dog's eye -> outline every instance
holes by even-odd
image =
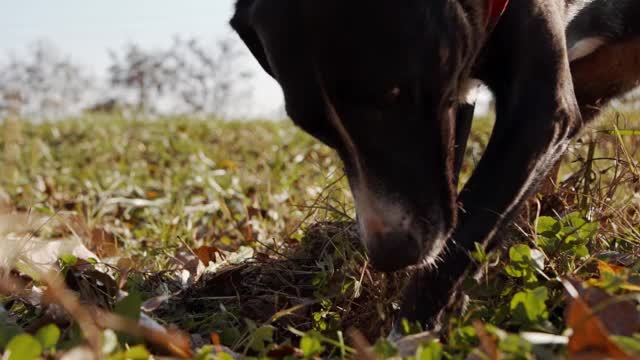
[[[398,100],[401,94],[401,89],[397,86],[395,86],[390,89],[384,94],[383,99],[384,104],[389,105],[395,104]]]

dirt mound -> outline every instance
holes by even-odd
[[[223,341],[229,346],[234,341],[233,334],[237,335],[248,321],[258,325],[267,324],[275,327],[275,338],[290,337],[289,327],[304,331],[312,329],[322,330],[356,328],[372,339],[387,335],[391,327],[393,314],[396,310],[406,274],[381,274],[371,270],[362,251],[355,226],[351,223],[320,223],[311,226],[301,244],[277,256],[258,254],[251,260],[206,275],[194,285],[170,302],[169,306],[157,312],[159,316],[178,323],[189,322],[189,328],[197,328],[204,333],[214,331],[223,335]],[[193,323],[200,321],[200,325]]]

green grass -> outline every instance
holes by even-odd
[[[154,249],[163,249],[183,242],[192,247],[216,241],[222,248],[248,242],[242,229],[251,211],[260,213],[259,220],[251,223],[257,238],[264,241],[288,237],[301,238],[300,223],[309,213],[307,208],[326,186],[340,180],[341,168],[331,151],[292,127],[276,123],[230,123],[184,119],[150,121],[128,120],[111,117],[92,117],[49,124],[24,126],[16,179],[3,185],[19,209],[36,208],[53,212],[64,210],[74,211],[82,215],[90,226],[100,225],[117,234],[127,251],[135,253],[142,244]],[[350,195],[342,188],[334,187],[328,195],[337,200],[344,199]],[[148,206],[134,206],[133,200],[144,200]],[[164,264],[149,264],[161,269]]]
[[[263,357],[277,349],[299,357],[347,357],[353,350],[345,332],[351,327],[360,330],[371,343],[388,335],[406,274],[382,275],[370,270],[351,222],[355,215],[351,197],[336,154],[287,122],[227,122],[181,118],[153,120],[130,120],[108,115],[95,115],[40,125],[22,121],[17,131],[9,121],[0,125],[2,157],[0,187],[8,194],[14,211],[30,211],[61,219],[69,226],[52,230],[50,236],[75,232],[102,261],[113,267],[122,289],[146,299],[166,294],[170,299],[147,314],[164,325],[173,324],[202,340],[202,347],[214,332],[231,351]],[[586,281],[613,297],[633,297],[639,274],[640,225],[640,137],[628,129],[640,128],[637,114],[610,114],[598,127],[586,130],[583,137],[572,145],[561,167],[562,183],[553,195],[531,202],[522,218],[502,234],[507,244],[499,254],[487,254],[480,248],[472,255],[484,268],[484,279],[464,284],[471,301],[465,311],[453,309],[438,342],[425,342],[418,350],[417,359],[464,358],[471,352],[488,351],[479,343],[477,319],[484,323],[488,336],[508,359],[567,353],[566,346],[537,344],[519,334],[523,331],[567,335],[566,303],[561,279],[569,277]],[[231,263],[216,269],[215,265],[194,283],[184,286],[176,275],[184,268],[196,272],[189,262],[199,250],[212,253],[222,251]],[[43,322],[43,309],[6,296],[3,301],[12,324],[26,331]],[[476,121],[463,172],[465,180],[480,157],[492,125],[488,118]],[[63,330],[59,351],[75,345],[73,326],[58,324]],[[115,294],[108,293],[83,300],[102,299],[103,306],[118,311]],[[625,271],[602,275],[597,260],[625,267]],[[378,353],[393,354],[394,348],[381,339],[376,346]],[[638,347],[638,339],[627,333],[621,342]],[[111,356],[122,356],[127,340],[122,340]],[[63,265],[66,272],[80,272],[72,262]],[[96,288],[95,279],[86,275],[87,286]]]

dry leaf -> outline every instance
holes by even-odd
[[[147,191],[145,194],[148,200],[153,200],[157,199],[160,195],[160,193],[156,191]]]
[[[78,292],[82,302],[91,304],[102,307],[110,307],[119,291],[118,285],[114,279],[109,275],[95,269],[93,265],[87,263],[85,264],[78,264],[69,268],[66,274],[65,281],[66,285],[71,289]]]
[[[222,160],[221,162],[220,160],[219,166],[224,169],[233,171],[238,169],[238,167],[236,163],[230,160]]]
[[[119,254],[119,245],[117,240],[113,234],[105,229],[101,227],[97,227],[92,229],[90,235],[90,245],[95,252],[102,258],[114,257]]]
[[[257,218],[261,219],[267,217],[268,215],[268,211],[260,208],[251,206],[247,208],[247,214],[249,219]]]
[[[622,297],[615,297],[610,295],[598,288],[586,288],[581,295],[611,335],[630,336],[640,331],[640,314],[637,310],[636,302]]]
[[[221,346],[221,342],[219,334],[216,332],[211,332],[210,335],[210,340],[213,345],[217,347]]]
[[[239,227],[239,229],[242,234],[244,239],[247,244],[250,243],[254,242],[256,238],[256,233],[254,230],[253,225],[249,222],[247,222]]]
[[[141,306],[141,309],[146,312],[151,312],[155,310],[161,306],[164,303],[177,294],[171,294],[169,295],[164,295],[153,297],[143,302]]]
[[[119,258],[116,267],[119,273],[118,282],[118,288],[123,289],[128,279],[129,273],[134,267],[136,263],[132,259],[128,258]]]
[[[593,352],[601,353],[614,358],[631,358],[617,344],[610,340],[609,333],[606,328],[583,297],[578,289],[582,289],[582,286],[577,282],[572,282],[568,280],[562,280],[570,299],[566,314],[567,325],[572,328],[573,332],[569,339],[568,348],[571,355],[584,356],[586,352],[590,354]]]
[[[590,279],[587,283],[597,286],[602,283],[606,283],[608,281],[605,274],[611,274],[621,278],[625,278],[625,283],[618,286],[622,289],[630,291],[640,292],[640,285],[629,281],[628,276],[628,269],[622,266],[615,265],[605,262],[597,260],[598,267],[600,275],[600,279]]]
[[[606,262],[599,260],[597,260],[597,262],[598,268],[602,279],[603,274],[606,273],[611,273],[619,275],[624,273],[626,269],[627,268],[625,268],[621,266],[610,264]]]
[[[97,255],[87,249],[78,236],[71,236],[64,238],[43,239],[37,236],[39,231],[46,226],[70,226],[68,221],[61,222],[59,217],[47,217],[33,214],[19,213],[0,213],[0,241],[2,245],[0,249],[0,269],[11,270],[17,268],[31,276],[36,276],[40,273],[44,273],[54,270],[58,270],[57,264],[60,257],[64,255],[72,255],[80,259],[98,259]]]
[[[217,248],[213,246],[202,246],[196,250],[196,254],[200,261],[206,266],[211,262],[215,263],[219,257],[220,262],[225,259],[225,255]]]
[[[620,357],[614,357],[609,355],[605,353],[593,351],[588,351],[584,352],[571,355],[570,359],[573,360],[607,360],[620,359]],[[627,359],[632,360],[634,359],[630,357],[623,357],[623,359]]]
[[[497,360],[501,359],[500,353],[499,353],[496,339],[491,336],[486,330],[484,326],[480,320],[473,321],[473,326],[476,331],[478,337],[480,341],[480,348],[489,359],[493,360]]]
[[[66,239],[54,239],[50,240],[37,238],[29,236],[8,236],[4,238],[3,246],[0,249],[0,268],[12,269],[21,265],[37,273],[45,272],[57,269],[57,263],[59,258],[64,255],[72,255],[80,259],[98,259],[98,256],[90,251],[81,243],[80,239],[73,237]]]
[[[174,258],[175,262],[178,267],[182,268],[195,276],[198,272],[198,268],[201,266],[199,257],[190,249],[186,248],[181,248],[176,251]]]

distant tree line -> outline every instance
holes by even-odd
[[[147,49],[137,44],[128,44],[121,49],[109,51],[110,65],[107,70],[106,81],[101,81],[73,61],[70,56],[62,54],[56,47],[46,41],[39,41],[29,46],[27,52],[19,56],[13,55],[0,60],[0,112],[13,112],[24,116],[42,118],[54,118],[84,111],[122,111],[146,114],[188,114],[206,116],[224,116],[236,109],[247,105],[251,96],[249,82],[253,76],[247,69],[244,55],[236,41],[228,38],[208,44],[194,38],[185,40],[176,37],[171,45],[164,49]]]

